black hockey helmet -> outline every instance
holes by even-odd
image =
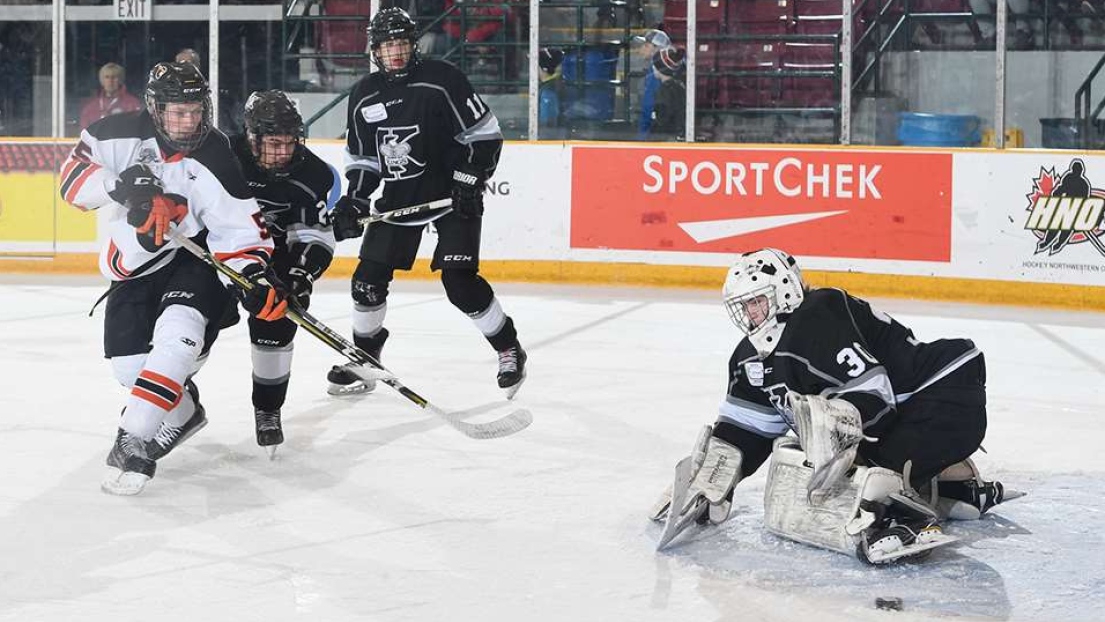
[[[200,145],[213,127],[212,116],[212,107],[208,83],[197,67],[191,63],[164,62],[156,65],[151,69],[145,93],[145,101],[147,109],[154,121],[155,128],[162,139],[171,147],[182,152],[189,152]],[[184,129],[167,125],[169,119],[164,112],[168,104],[187,104],[189,103],[202,103],[201,118],[194,128]],[[175,118],[171,121],[174,126],[178,124]]]
[[[288,174],[302,162],[304,157],[304,139],[305,129],[302,117],[294,104],[285,93],[279,90],[266,90],[252,93],[246,103],[244,118],[246,133],[258,168],[275,176],[284,176]],[[283,159],[264,152],[264,140],[266,136],[290,137],[294,142],[294,148],[288,160],[277,163],[272,161]]]
[[[418,65],[421,60],[418,45],[418,29],[416,23],[404,9],[394,7],[379,11],[373,18],[368,28],[369,45],[372,52],[373,61],[388,80],[400,80],[406,78],[412,69]],[[402,40],[411,42],[411,51],[409,57],[394,59],[390,56],[382,54],[381,45],[387,41]],[[393,60],[403,61],[402,65],[393,66]]]

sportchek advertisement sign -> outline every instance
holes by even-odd
[[[775,245],[795,254],[828,257],[949,262],[951,254],[952,154],[916,152],[766,150],[579,146],[572,151],[571,248],[732,253]]]

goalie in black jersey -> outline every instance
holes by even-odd
[[[985,365],[983,355],[969,339],[916,340],[911,330],[866,302],[838,289],[807,289],[794,257],[773,248],[744,254],[729,271],[722,294],[730,316],[745,335],[730,358],[728,390],[716,424],[705,428],[691,457],[681,462],[673,489],[654,508],[653,519],[668,521],[661,547],[693,521],[720,523],[728,518],[734,486],[771,458],[765,502],[765,520],[770,531],[803,542],[853,554],[874,564],[919,555],[956,539],[941,532],[939,521],[945,518],[976,519],[996,504],[1020,495],[981,478],[970,457],[980,447],[986,428]]]
[[[378,359],[389,332],[384,327],[388,290],[396,269],[409,270],[413,265],[426,222],[433,222],[439,237],[430,268],[441,271],[441,279],[450,302],[470,317],[499,356],[498,384],[511,398],[525,379],[526,354],[520,345],[512,319],[504,313],[489,284],[478,274],[484,185],[495,171],[503,140],[497,119],[458,69],[447,62],[419,58],[416,24],[404,10],[392,8],[380,11],[370,23],[369,36],[373,59],[379,70],[359,80],[349,99],[347,135],[347,165],[348,191],[338,202],[332,216],[337,240],[361,236],[364,230],[357,220],[369,215],[451,198],[451,204],[422,218],[387,220],[371,224],[364,235],[352,283],[354,343]],[[332,394],[362,392],[374,389],[346,366],[335,366],[328,375]],[[383,181],[382,197],[373,206],[368,199]]]
[[[245,134],[232,139],[232,146],[274,241],[272,267],[289,295],[304,309],[308,308],[314,283],[330,265],[336,243],[328,215],[340,193],[340,178],[336,170],[304,146],[304,123],[298,110],[282,91],[270,90],[252,93],[245,106]],[[256,439],[273,457],[277,446],[283,442],[281,414],[290,378],[296,324],[286,317],[270,323],[251,317],[248,322],[252,346],[253,386],[252,399],[255,412]]]

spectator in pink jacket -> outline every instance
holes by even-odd
[[[144,107],[137,98],[128,92],[124,84],[125,72],[124,67],[112,62],[104,65],[100,68],[98,76],[101,88],[96,94],[86,100],[82,106],[80,116],[80,129],[86,128],[92,123],[104,117],[120,113],[140,110]]]
[[[477,43],[491,40],[502,31],[509,13],[508,9],[500,4],[484,0],[470,0],[458,3],[454,0],[445,0],[445,9],[448,11],[458,4],[460,5],[444,22],[444,31],[453,41],[458,41],[462,38],[462,34],[466,34],[465,41],[469,43]],[[465,19],[467,27],[466,33],[462,33],[462,14]],[[460,7],[469,7],[464,10]]]

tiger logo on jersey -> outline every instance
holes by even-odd
[[[377,128],[377,147],[382,167],[383,179],[388,180],[399,180],[416,178],[422,175],[425,170],[426,162],[418,160],[411,156],[413,149],[411,141],[421,133],[418,125],[399,127],[383,127]]]

